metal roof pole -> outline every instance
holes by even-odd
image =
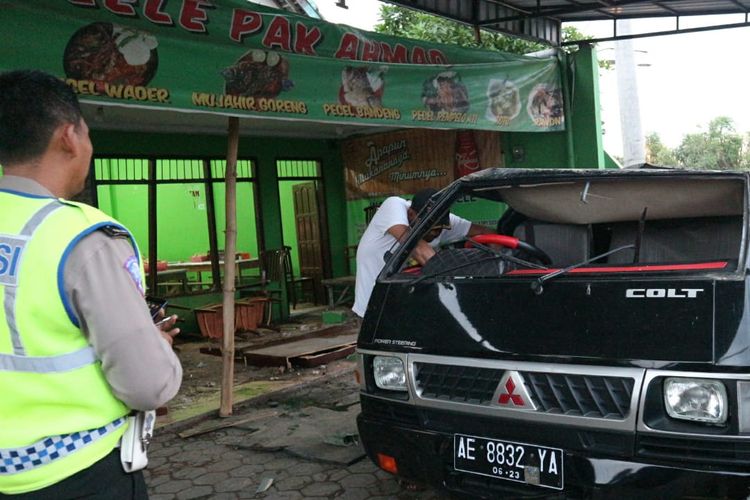
[[[642,132],[639,97],[632,39],[616,41],[615,46],[615,68],[617,76],[621,126],[624,166],[645,164],[645,140]],[[631,33],[630,19],[625,19],[621,21],[621,29],[626,35]]]

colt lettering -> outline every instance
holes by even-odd
[[[626,298],[687,298],[691,299],[696,298],[698,294],[705,291],[704,289],[695,289],[689,288],[677,289],[673,288],[665,289],[660,289],[655,288],[651,289],[626,289]]]

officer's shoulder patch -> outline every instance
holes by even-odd
[[[112,238],[129,238],[129,232],[119,227],[113,226],[103,226],[100,230],[108,236]]]
[[[141,273],[140,268],[139,262],[135,255],[129,257],[124,264],[124,267],[130,276],[139,291],[143,295],[145,295],[145,291]]]

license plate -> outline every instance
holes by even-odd
[[[460,434],[454,434],[454,468],[460,471],[544,487],[563,490],[563,453],[560,449]]]

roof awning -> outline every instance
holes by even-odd
[[[487,30],[522,37],[555,45],[560,45],[561,23],[585,21],[612,21],[613,33],[611,37],[597,39],[592,41],[611,40],[745,26],[749,26],[750,0],[501,0],[476,0],[466,1],[444,0],[384,0],[390,3],[434,14]],[[617,19],[675,18],[675,26],[673,30],[633,34],[617,34]],[[680,17],[720,14],[744,14],[744,21],[729,22],[702,28],[680,28]]]

